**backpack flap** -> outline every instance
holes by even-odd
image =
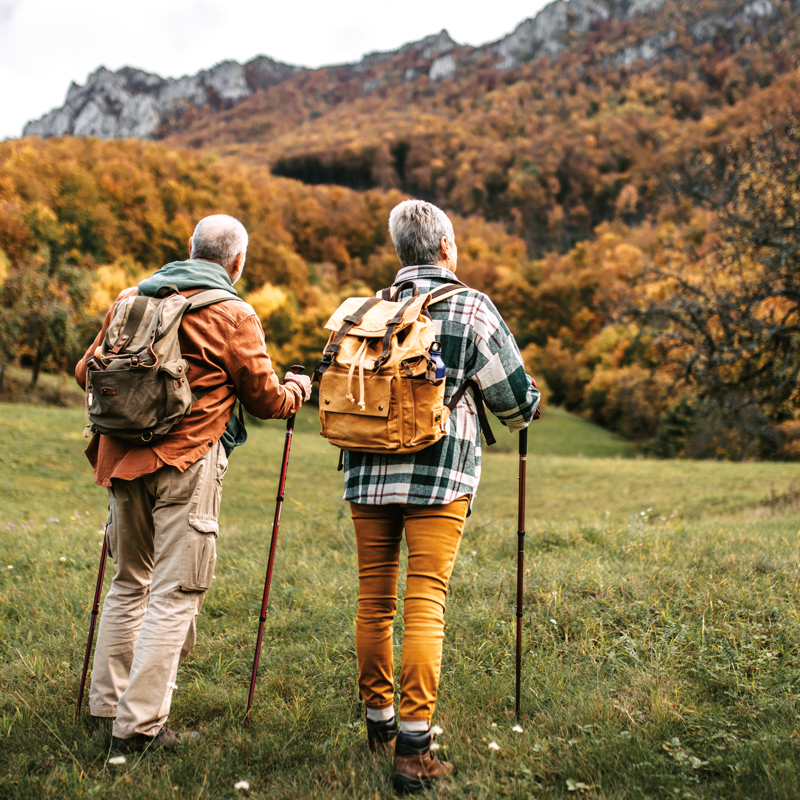
[[[379,300],[359,316],[357,312],[368,302],[377,298],[351,298],[342,303],[325,325],[325,329],[338,333],[346,322],[346,318],[356,316],[360,321],[348,328],[347,335],[370,337],[383,337],[391,321],[401,312],[400,319],[395,325],[395,332],[399,332],[419,318],[422,309],[426,301],[426,295],[411,299],[412,303]]]

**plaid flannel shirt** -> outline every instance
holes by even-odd
[[[446,367],[445,404],[468,378],[474,380],[480,387],[489,410],[512,431],[520,430],[530,423],[538,406],[540,396],[530,377],[526,375],[522,358],[513,336],[490,299],[480,292],[469,290],[434,304],[429,308]],[[426,505],[449,503],[464,495],[475,496],[481,474],[481,434],[474,397],[467,391],[449,417],[447,434],[436,443],[412,455],[381,455],[344,451],[345,485],[344,500],[375,505],[399,503]],[[402,268],[396,275],[395,284],[412,279],[422,293],[427,293],[448,282],[459,282],[454,273],[442,267],[415,266]],[[410,290],[405,290],[402,296],[410,295]]]

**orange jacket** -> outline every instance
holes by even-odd
[[[183,471],[206,453],[221,437],[231,417],[236,399],[240,399],[249,413],[261,419],[287,419],[300,408],[303,390],[296,384],[281,385],[267,353],[263,328],[253,309],[244,303],[224,301],[184,315],[179,334],[181,352],[189,365],[188,375],[192,389],[215,388],[196,403],[189,414],[164,437],[152,445],[138,445],[100,433],[93,437],[85,452],[94,469],[96,484],[110,487],[112,478],[130,480],[155,471],[165,465],[172,465]],[[101,330],[75,369],[75,377],[80,386],[85,389],[87,368],[86,361],[102,343],[119,300],[136,294],[136,287],[122,292],[107,313]],[[198,290],[181,292],[188,298]]]

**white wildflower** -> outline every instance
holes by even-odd
[[[498,751],[501,749],[497,742],[493,741],[488,744],[489,749],[493,750]]]
[[[553,618],[552,619],[551,617],[550,622],[556,626],[558,626],[558,625],[557,621]]]
[[[495,722],[491,723],[491,725],[494,729],[495,728],[497,727],[497,723],[493,723]]]
[[[432,750],[437,750],[441,747],[440,746],[438,743],[434,742],[430,744],[429,749]]]
[[[14,569],[13,565],[8,565],[7,569],[12,570]]]
[[[513,732],[522,733],[523,733],[523,728],[519,725],[515,725],[512,729]]]
[[[470,552],[473,558],[476,557],[477,553],[478,552],[474,550]]]
[[[174,689],[172,690],[177,690],[178,687],[176,683],[174,682],[168,682],[167,685],[168,687]]]
[[[430,730],[434,735],[442,735],[444,732],[442,728],[438,725],[433,725]]]
[[[234,789],[236,790],[249,791],[250,785],[248,781],[238,781],[238,782],[234,784]]]
[[[63,556],[59,558],[60,562],[66,562],[67,558]]]
[[[109,759],[108,763],[114,765],[121,765],[126,763],[126,757],[122,755],[118,755],[120,756],[115,756]]]

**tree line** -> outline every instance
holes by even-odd
[[[480,216],[453,216],[459,250],[459,275],[467,283],[490,294],[512,328],[531,372],[543,383],[545,400],[582,413],[660,456],[747,458],[800,458],[798,270],[797,170],[800,126],[790,116],[728,146],[724,161],[699,154],[672,169],[658,213],[643,220],[617,218],[600,223],[589,238],[564,251],[533,259],[523,238]],[[279,368],[315,361],[326,339],[322,326],[343,297],[371,292],[390,283],[399,265],[386,229],[390,209],[406,195],[395,189],[357,191],[338,186],[314,186],[273,175],[266,166],[138,141],[67,139],[8,141],[0,146],[0,371],[17,360],[32,367],[34,383],[41,370],[69,371],[90,340],[116,294],[165,263],[187,257],[187,242],[199,217],[221,211],[241,218],[251,235],[242,292],[263,321],[270,351]]]

